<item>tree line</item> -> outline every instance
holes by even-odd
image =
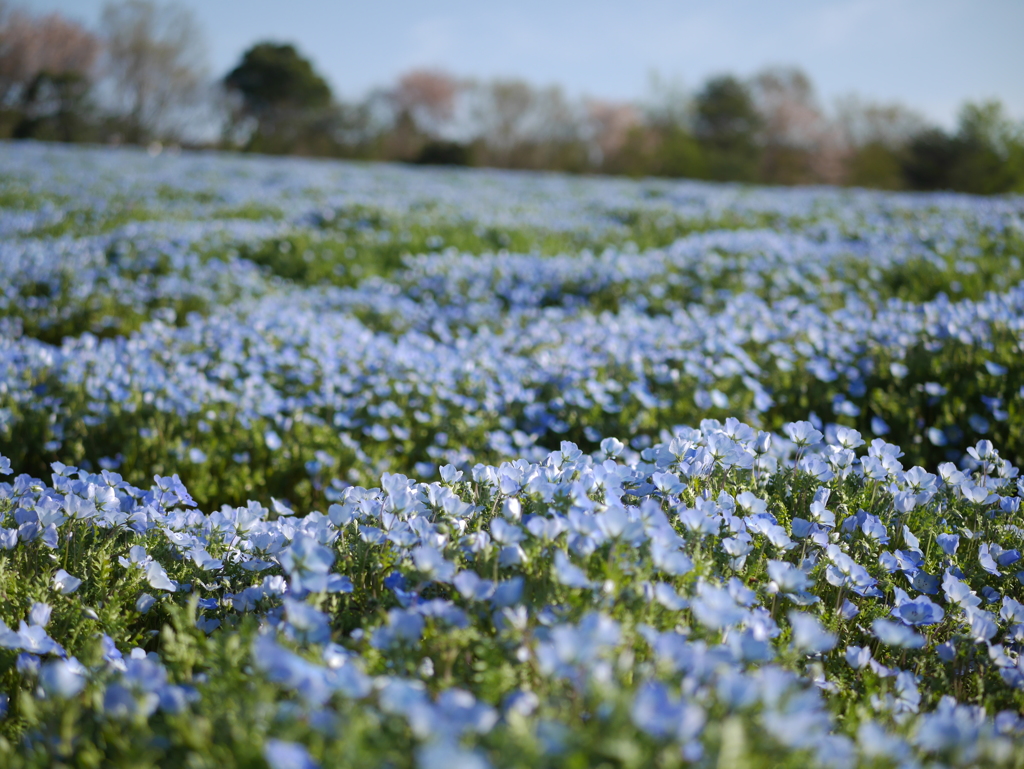
[[[358,100],[341,100],[295,45],[264,40],[249,47],[230,71],[217,77],[207,70],[202,29],[185,6],[148,0],[126,0],[106,5],[97,31],[58,14],[36,16],[0,0],[0,137],[76,142],[178,143],[264,153],[640,176],[661,176],[771,184],[836,184],[890,189],[953,190],[986,194],[1024,191],[1024,124],[1012,120],[999,100],[964,103],[954,130],[944,130],[899,103],[881,103],[850,96],[825,109],[809,77],[799,69],[772,67],[744,79],[727,73],[710,78],[693,92],[656,80],[647,99],[633,103],[569,97],[557,86],[539,87],[514,77],[480,81],[430,69],[413,70]]]

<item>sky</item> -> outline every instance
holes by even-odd
[[[953,127],[958,107],[966,100],[1001,98],[1013,117],[1024,120],[1024,0],[722,0],[699,2],[684,0],[638,0],[632,3],[601,0],[519,0],[515,3],[472,0],[183,0],[206,31],[211,74],[220,75],[230,70],[251,43],[268,39],[296,44],[344,101],[363,97],[372,87],[391,85],[401,73],[416,67],[430,67],[480,79],[515,76],[539,85],[560,84],[569,95],[635,101],[650,97],[652,75],[695,91],[707,76],[729,72],[745,77],[768,65],[799,65],[812,79],[825,106],[852,92],[872,100],[902,102],[943,126]],[[34,12],[59,11],[96,28],[105,0],[14,0]]]

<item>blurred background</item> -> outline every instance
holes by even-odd
[[[187,147],[353,159],[782,184],[823,184],[918,190],[946,189],[986,194],[1024,191],[1024,7],[1020,0],[794,0],[785,3],[733,0],[712,4],[653,0],[638,7],[610,2],[515,3],[423,2],[338,3],[325,0],[196,0],[185,2],[74,0],[0,0],[0,138],[143,145],[153,153]]]

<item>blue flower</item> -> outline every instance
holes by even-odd
[[[455,573],[455,565],[445,560],[443,554],[435,548],[423,544],[412,551],[413,560],[417,570],[424,574],[427,578],[437,582],[450,583]]]
[[[73,697],[82,691],[86,685],[85,668],[73,657],[66,660],[57,660],[45,663],[39,670],[39,683],[47,697],[67,699]]]
[[[872,625],[873,634],[885,644],[902,648],[915,649],[922,648],[925,643],[925,639],[903,624],[897,623],[881,618],[876,618]]]
[[[329,582],[328,575],[335,558],[333,551],[319,544],[314,538],[300,534],[295,537],[290,546],[281,550],[277,557],[283,569],[289,574],[293,591],[300,595],[306,592],[322,592],[327,590]]]
[[[936,624],[942,621],[944,614],[943,608],[933,603],[927,596],[920,596],[915,599],[902,602],[893,611],[893,615],[897,617],[907,625],[918,626]]]
[[[264,758],[271,769],[319,769],[319,765],[311,756],[305,747],[297,743],[274,739],[268,739],[263,750]]]
[[[64,595],[68,595],[76,591],[83,581],[75,577],[62,568],[57,571],[54,576],[53,581],[54,588],[61,592]]]
[[[556,580],[561,584],[567,587],[584,589],[593,587],[593,583],[588,579],[584,571],[570,562],[564,551],[556,549],[554,559],[554,571]]]
[[[327,615],[304,602],[291,599],[286,597],[283,601],[287,619],[286,633],[289,637],[301,643],[312,643],[323,644],[330,641],[331,634],[329,620]]]
[[[959,536],[955,534],[947,534],[943,533],[936,536],[936,542],[945,554],[951,556],[955,555],[959,544]]]
[[[811,615],[795,611],[790,611],[788,616],[792,630],[792,642],[795,649],[806,654],[817,654],[829,651],[835,646],[837,636],[824,630],[819,622]]]

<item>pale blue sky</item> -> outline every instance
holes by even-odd
[[[292,41],[311,58],[341,98],[360,98],[372,86],[385,85],[413,66],[435,66],[466,77],[519,76],[538,84],[560,83],[569,94],[621,99],[641,99],[648,93],[651,72],[695,89],[707,75],[728,71],[745,76],[768,64],[797,64],[810,74],[825,105],[852,91],[878,100],[899,100],[948,127],[964,99],[999,97],[1017,119],[1024,116],[1024,0],[723,0],[700,2],[653,0],[633,2],[522,0],[513,3],[461,0],[385,0],[353,2],[333,0],[186,0],[206,30],[212,72],[220,75],[231,68],[245,48],[258,39]],[[105,0],[29,0],[21,4],[36,12],[58,10],[95,26]]]

